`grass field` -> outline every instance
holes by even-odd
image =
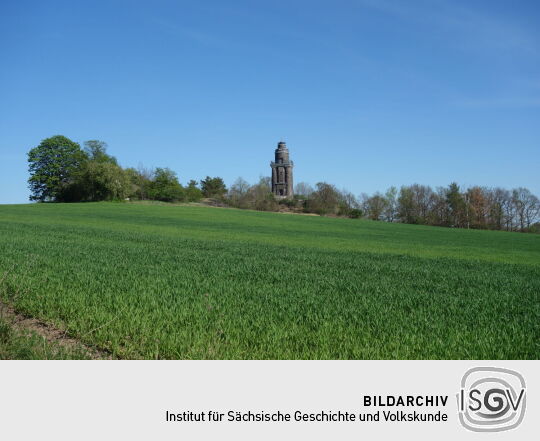
[[[464,230],[203,207],[100,203],[90,204],[44,204],[0,206],[0,298],[23,313],[40,319],[87,343],[123,358],[234,359],[395,359],[538,359],[540,354],[540,235]]]

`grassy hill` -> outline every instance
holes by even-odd
[[[45,204],[0,206],[0,298],[24,314],[36,317],[85,342],[124,358],[310,358],[491,359],[540,358],[540,236],[515,233],[463,230],[202,207],[98,203],[94,204]]]

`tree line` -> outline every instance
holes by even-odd
[[[391,187],[384,193],[377,192],[371,195],[364,193],[357,197],[347,190],[339,190],[334,185],[324,182],[317,183],[315,187],[305,183],[296,184],[294,198],[277,201],[272,198],[264,201],[255,195],[266,194],[260,188],[270,191],[270,178],[262,178],[258,184],[250,186],[240,177],[231,187],[228,194],[230,203],[239,208],[265,209],[278,210],[281,204],[308,213],[363,218],[380,221],[462,228],[533,232],[540,232],[540,200],[527,189],[522,187],[511,190],[473,186],[462,190],[457,183],[452,183],[448,186],[433,189],[429,186],[416,184],[403,186],[399,189]]]
[[[128,199],[153,200],[169,202],[195,202],[204,197],[213,197],[222,198],[227,190],[224,181],[218,177],[207,177],[199,182],[192,180],[185,186],[181,185],[175,172],[166,167],[158,167],[151,170],[143,167],[135,168],[122,168],[116,159],[107,153],[107,144],[98,140],[85,141],[82,147],[64,136],[58,135],[46,139],[28,152],[29,172],[30,200],[41,202],[85,202],[123,200]]]
[[[360,205],[369,219],[392,221],[396,220],[404,223],[432,225],[449,227],[517,231],[530,231],[538,228],[540,212],[540,200],[527,189],[522,187],[510,190],[498,187],[492,188],[473,186],[462,190],[457,183],[452,183],[448,186],[434,189],[428,186],[416,184],[401,187],[399,191],[394,187],[390,188],[384,195],[379,193],[370,196],[362,195]]]
[[[324,215],[364,218],[381,221],[463,228],[484,229],[529,232],[540,232],[540,200],[527,189],[522,187],[511,190],[473,186],[462,190],[457,183],[433,189],[429,186],[416,184],[400,187],[390,187],[385,193],[363,194],[357,197],[347,190],[340,190],[330,183],[320,182],[313,187],[305,182],[295,185],[295,198],[276,200],[271,191],[271,181],[269,177],[262,177],[253,186],[240,177],[228,189],[221,177],[207,177],[199,181],[191,180],[185,185],[180,184],[176,173],[168,168],[122,168],[114,157],[108,154],[106,143],[96,140],[85,141],[83,147],[63,136],[59,135],[46,139],[28,153],[30,179],[31,200],[43,202],[78,202],[134,199],[139,200],[155,200],[169,202],[196,202],[206,197],[233,207],[269,211],[287,210]]]

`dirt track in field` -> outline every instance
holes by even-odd
[[[10,324],[17,333],[23,335],[29,332],[33,332],[44,338],[49,342],[65,348],[74,350],[76,349],[84,351],[92,360],[108,359],[114,359],[109,352],[98,349],[85,344],[76,339],[69,336],[63,331],[47,323],[17,312],[14,308],[0,300],[0,316]]]

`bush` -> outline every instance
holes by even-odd
[[[150,199],[168,202],[182,201],[186,199],[185,191],[178,181],[176,173],[168,168],[156,168],[151,185],[150,184],[149,195]]]
[[[349,217],[355,219],[360,218],[364,215],[363,214],[362,210],[358,209],[351,209],[348,214]]]
[[[188,202],[197,202],[201,200],[203,196],[201,189],[197,187],[197,182],[193,180],[191,180],[188,184],[188,185],[185,189],[185,196]]]
[[[91,160],[82,164],[80,170],[75,173],[73,181],[62,190],[58,199],[65,202],[88,201],[123,200],[131,194],[131,183],[128,174],[119,166],[111,162],[99,162]]]
[[[296,207],[297,203],[297,201],[293,199],[282,199],[277,202],[281,205],[284,205],[291,208]]]

